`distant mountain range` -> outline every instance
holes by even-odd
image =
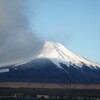
[[[100,65],[90,61],[75,54],[66,48],[62,45],[58,43],[50,42],[45,42],[44,46],[40,54],[39,53],[35,59],[34,58],[28,61],[22,62],[23,63],[13,64],[14,65],[0,67],[0,82],[34,82],[51,83],[63,83],[80,84],[100,84]]]

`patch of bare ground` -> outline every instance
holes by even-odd
[[[58,89],[93,89],[100,90],[100,85],[92,84],[70,84],[72,85],[66,84],[60,84],[46,83],[39,83],[25,82],[0,82],[0,87],[3,88],[1,87],[12,88],[45,88]]]

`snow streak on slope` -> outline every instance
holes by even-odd
[[[59,67],[60,67],[60,63],[59,65],[60,62],[63,63],[67,64],[68,67],[70,64],[75,65],[79,67],[82,67],[83,63],[84,64],[88,66],[93,66],[95,69],[97,65],[99,68],[100,65],[94,63],[83,58],[82,57],[75,54],[69,50],[67,49],[62,45],[58,43],[50,42],[45,42],[44,48],[43,49],[40,55],[36,56],[39,58],[48,58],[49,59]]]

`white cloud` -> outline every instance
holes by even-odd
[[[0,0],[0,65],[15,62],[20,61],[22,59],[29,58],[27,57],[34,56],[41,51],[43,45],[43,41],[42,41],[38,38],[37,38],[33,32],[30,32],[29,25],[30,24],[27,15],[28,10],[26,6],[26,1],[24,0]]]

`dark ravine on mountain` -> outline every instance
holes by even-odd
[[[1,66],[0,69],[0,82],[32,82],[49,83],[67,83],[71,82],[73,84],[100,84],[100,65],[85,59],[80,56],[79,56],[75,54],[69,50],[65,48],[65,47],[58,43],[49,42],[45,42],[43,49],[40,54],[38,54],[36,58],[34,58],[29,61],[24,62],[17,64],[10,65],[5,67],[6,66]]]

